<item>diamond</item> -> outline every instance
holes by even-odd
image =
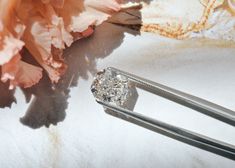
[[[131,95],[130,90],[130,83],[126,77],[115,72],[109,69],[106,69],[102,71],[97,73],[97,75],[94,80],[91,86],[91,90],[94,96],[97,100],[101,101],[115,105],[119,106],[123,106],[127,100],[130,96]]]

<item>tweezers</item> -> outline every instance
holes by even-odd
[[[108,102],[98,98],[95,100],[104,107],[106,112],[116,117],[120,118],[148,129],[161,134],[199,148],[222,156],[230,159],[235,160],[235,146],[200,134],[175,126],[169,124],[133,111],[127,108],[117,105]],[[195,110],[209,116],[233,126],[235,126],[235,112],[231,110],[226,108],[210,102],[201,98],[191,95],[169,87],[137,76],[117,69],[110,67],[105,70],[111,71],[117,75],[120,75],[126,78],[131,82],[133,86],[138,87],[152,93],[177,103]],[[95,89],[93,85],[91,89]]]

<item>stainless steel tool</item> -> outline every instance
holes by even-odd
[[[204,114],[217,119],[230,125],[235,126],[235,112],[223,107],[200,98],[177,90],[163,85],[137,76],[117,69],[109,67],[98,73],[93,82],[91,88],[91,90],[96,99],[99,104],[103,105],[107,113],[130,122],[159,133],[183,142],[217,154],[235,160],[235,147],[234,145],[219,141],[197,133],[178,127],[163,122],[144,115],[133,111],[133,100],[137,96],[135,96],[136,87],[147,91],[193,109]]]

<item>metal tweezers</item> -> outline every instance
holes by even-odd
[[[200,134],[178,127],[160,121],[146,116],[122,107],[118,106],[96,99],[97,102],[102,105],[107,109],[106,112],[114,116],[128,121],[161,134],[202,149],[208,151],[212,152],[230,159],[235,160],[235,146],[231,144],[216,140]],[[124,76],[138,87],[152,93],[170,100],[177,103],[195,110],[209,116],[231,125],[235,127],[235,112],[233,111],[203,99],[180,91],[146,79],[137,76],[114,68],[107,68],[107,69]]]

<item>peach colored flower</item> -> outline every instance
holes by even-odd
[[[115,12],[119,11],[120,7],[120,0],[84,0],[82,1],[74,0],[3,0],[0,3],[0,53],[1,79],[4,83],[9,80],[11,89],[17,86],[29,87],[37,83],[42,78],[42,68],[47,72],[52,82],[57,82],[65,71],[67,66],[64,62],[62,55],[64,49],[70,46],[74,41],[92,34],[95,26],[99,25]],[[24,46],[27,49],[39,64],[43,68],[28,64],[20,59],[25,56],[20,54],[20,53]]]

